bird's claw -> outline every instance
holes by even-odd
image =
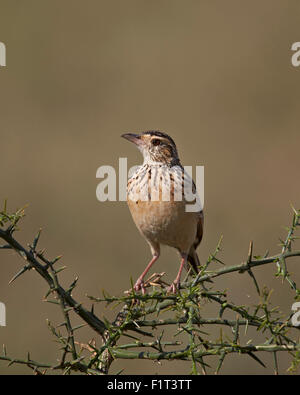
[[[168,293],[171,293],[176,294],[179,290],[180,285],[179,282],[174,281],[170,286],[168,289]]]
[[[143,295],[147,294],[146,293],[146,291],[143,280],[137,280],[134,286],[134,291],[138,292],[139,291],[141,290]]]

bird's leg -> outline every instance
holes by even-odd
[[[144,284],[143,280],[145,276],[152,266],[157,260],[159,258],[159,254],[155,254],[149,263],[146,268],[140,276],[136,282],[134,286],[134,290],[137,291],[142,290],[142,293],[145,294],[146,290],[145,292]]]
[[[188,255],[184,253],[181,253],[181,262],[179,270],[177,275],[175,279],[171,285],[168,289],[168,292],[174,293],[174,294],[179,290],[180,284],[180,280],[182,271],[187,261],[187,257]]]

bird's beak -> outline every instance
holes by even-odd
[[[141,135],[131,133],[127,133],[120,136],[135,144],[139,146],[140,145],[142,144],[142,140],[140,136]]]

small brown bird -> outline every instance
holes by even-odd
[[[124,133],[122,137],[136,144],[138,148],[143,154],[144,162],[134,173],[128,181],[127,190],[127,202],[135,224],[150,246],[152,259],[134,285],[136,291],[141,290],[145,294],[144,278],[151,267],[157,260],[160,254],[160,244],[171,246],[177,249],[181,257],[181,264],[177,275],[170,287],[169,291],[176,293],[180,286],[181,274],[184,266],[189,269],[188,261],[194,272],[198,273],[199,261],[196,250],[201,241],[203,233],[203,212],[200,206],[194,211],[186,211],[187,204],[195,203],[196,189],[193,181],[184,170],[180,162],[176,146],[172,138],[162,131],[147,131],[140,134]],[[187,201],[187,192],[190,188],[194,202]]]

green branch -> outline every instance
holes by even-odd
[[[272,353],[275,373],[279,372],[278,352],[286,352],[292,357],[291,370],[296,370],[300,364],[300,341],[291,335],[291,331],[300,327],[294,327],[290,321],[291,316],[283,317],[282,313],[271,305],[271,292],[264,287],[261,290],[253,272],[257,267],[269,264],[277,269],[275,276],[281,277],[288,282],[295,294],[295,299],[300,300],[300,292],[288,269],[289,258],[300,256],[300,251],[292,248],[296,238],[295,234],[299,225],[300,211],[294,210],[293,220],[286,237],[281,243],[281,252],[273,256],[253,257],[253,242],[250,243],[248,255],[246,261],[237,265],[226,266],[217,256],[221,250],[221,240],[200,270],[198,275],[183,282],[178,293],[174,295],[167,292],[167,283],[162,280],[163,274],[153,274],[145,283],[148,294],[138,294],[132,289],[120,296],[110,296],[106,294],[101,297],[87,296],[95,303],[113,304],[117,312],[115,318],[111,321],[97,317],[93,308],[90,312],[74,299],[72,294],[77,284],[77,277],[69,287],[63,287],[59,280],[59,273],[64,268],[56,268],[56,263],[60,260],[60,256],[52,260],[46,258],[44,251],[37,251],[41,230],[28,248],[23,247],[12,234],[18,229],[19,223],[24,214],[23,208],[12,214],[8,214],[6,205],[0,213],[0,238],[5,242],[0,248],[2,252],[13,249],[26,263],[10,282],[14,281],[33,268],[49,286],[45,300],[60,307],[64,321],[58,325],[48,324],[49,330],[61,346],[62,354],[56,364],[42,363],[32,360],[28,355],[27,359],[17,359],[7,356],[6,351],[0,356],[0,360],[15,364],[25,364],[37,374],[43,374],[48,371],[60,371],[64,374],[75,372],[97,375],[110,373],[112,363],[117,359],[180,360],[191,362],[191,374],[197,374],[201,370],[205,375],[210,367],[205,360],[214,356],[217,358],[216,373],[220,371],[228,354],[237,353],[241,355],[246,354],[264,367],[264,363],[258,358],[257,353]],[[242,306],[228,299],[227,292],[218,290],[212,280],[235,272],[240,273],[248,273],[254,283],[259,300],[255,306]],[[256,345],[250,340],[244,345],[240,344],[241,330],[246,337],[248,327],[255,328],[256,332],[262,334],[263,341]],[[87,344],[79,341],[78,330],[83,326],[91,327],[99,336],[95,339],[91,339]],[[212,303],[220,310],[218,316],[211,318],[205,317],[204,301]],[[218,339],[211,339],[211,335],[203,330],[212,326],[218,326],[221,334]],[[73,327],[71,313],[77,314],[82,320],[83,324]],[[213,263],[225,265],[216,270],[208,270]],[[228,311],[235,314],[236,319],[227,319],[224,314]],[[173,334],[165,335],[164,327],[173,328]],[[151,341],[145,341],[144,337],[150,337]],[[130,339],[129,343],[124,342],[126,338]],[[174,339],[178,335],[181,341]]]

